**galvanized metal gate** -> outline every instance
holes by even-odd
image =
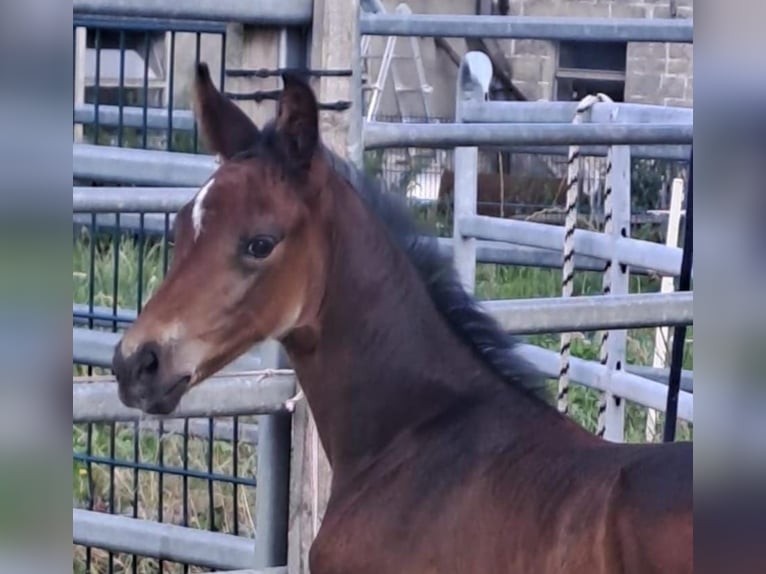
[[[193,118],[178,83],[194,61],[217,55],[220,86],[240,101],[274,98],[275,90],[233,91],[227,86],[244,78],[275,78],[280,69],[306,67],[313,2],[309,0],[251,3],[230,2],[75,0],[75,49],[84,55],[75,64],[73,175],[74,247],[73,357],[75,379],[73,391],[75,507],[73,513],[76,571],[175,571],[274,568],[273,572],[286,571],[291,416],[284,402],[295,394],[296,382],[274,345],[261,345],[189,395],[173,420],[141,419],[120,404],[108,372],[113,345],[161,278],[171,255],[168,233],[175,211],[189,199],[214,168],[214,160],[200,147]],[[513,143],[534,146],[583,144],[583,154],[604,155],[606,146],[629,146],[631,155],[683,158],[691,138],[691,119],[685,111],[620,107],[623,123],[603,122],[612,107],[596,105],[583,125],[571,125],[572,105],[484,102],[487,65],[472,55],[462,62],[469,72],[456,88],[460,107],[454,125],[364,123],[362,110],[346,102],[324,102],[325,108],[356,116],[359,130],[348,133],[350,154],[359,161],[362,151],[389,147],[456,148],[454,237],[441,240],[452,253],[468,287],[473,284],[476,263],[559,266],[564,241],[562,228],[476,216],[477,146]],[[538,38],[622,38],[637,41],[691,42],[691,23],[589,21],[473,16],[432,17],[425,15],[361,14],[358,33],[385,36],[451,36]],[[568,330],[620,329],[692,322],[692,294],[613,294],[607,297],[489,301],[485,305],[508,329],[521,333],[555,333]],[[601,269],[604,259],[629,264],[632,272],[651,269],[676,277],[680,268],[680,251],[648,242],[606,238],[602,234],[577,231],[576,268]],[[616,369],[572,357],[569,370],[573,381],[663,411],[666,371],[632,364]],[[276,32],[278,60],[270,69],[227,62],[233,22],[269,26]],[[557,353],[529,345],[525,354],[554,379],[559,373]],[[691,386],[687,380],[679,399],[679,418],[693,420]],[[316,74],[348,74],[355,64],[348,61],[349,70],[315,70]]]

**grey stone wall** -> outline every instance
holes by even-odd
[[[691,107],[693,103],[693,49],[691,45],[679,44],[629,43],[627,52],[625,100],[630,102]],[[614,0],[510,0],[510,15],[635,18],[691,18],[693,14],[693,0],[638,0],[634,1]],[[555,44],[551,42],[522,40],[515,40],[508,43],[507,56],[512,63],[514,78],[522,92],[530,99],[553,99],[557,54]]]

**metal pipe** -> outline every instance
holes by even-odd
[[[510,244],[506,242],[477,240],[477,262],[492,264],[560,269],[563,256],[561,246],[551,249],[522,245]],[[575,269],[602,272],[604,265],[601,259],[580,254],[575,254]],[[453,257],[452,238],[438,238],[437,242],[440,250],[445,256]],[[635,274],[647,274],[648,270],[637,267],[630,270]]]
[[[123,148],[88,144],[73,144],[73,179],[80,179],[148,186],[164,185],[179,186],[201,186],[217,168],[214,157],[208,155]]]
[[[294,373],[288,370],[264,370],[245,375],[213,377],[193,387],[184,395],[175,411],[167,417],[172,418],[234,416],[239,415],[267,414],[287,412],[283,403],[295,394],[296,380]],[[99,381],[100,382],[73,383],[73,423],[112,421],[132,421],[165,418],[144,415],[140,410],[124,406],[117,395],[117,382]]]
[[[311,0],[260,0],[256,2],[245,0],[177,0],[170,2],[163,0],[73,0],[73,11],[75,15],[161,18],[187,20],[219,21],[278,26],[304,26],[310,24],[313,16],[313,4]]]
[[[607,390],[627,400],[664,412],[668,386],[619,370],[611,375],[610,389],[606,389],[603,384],[606,368],[597,362],[571,357],[569,374],[572,382],[603,391]],[[518,354],[546,377],[555,379],[559,376],[560,358],[558,353],[533,345],[523,344],[518,347]],[[680,392],[678,403],[678,417],[693,423],[693,397],[690,393]]]
[[[254,562],[250,565],[259,568],[284,564],[287,560],[288,510],[289,498],[289,474],[292,419],[288,413],[258,416],[259,438],[257,450],[257,472],[258,494],[256,498],[254,510],[256,524],[260,535],[256,537]],[[267,368],[278,369],[287,369],[289,365],[280,345],[275,341],[269,341],[262,346],[263,363]]]
[[[630,145],[631,157],[645,159],[659,159],[686,162],[691,149],[690,145],[655,145]],[[537,155],[547,155],[568,156],[568,146],[522,146],[499,144],[497,148],[507,152]],[[608,150],[608,146],[580,146],[580,157],[606,157]],[[490,148],[494,146],[486,146]]]
[[[360,20],[360,33],[364,35],[473,38],[527,39],[566,41],[648,42],[693,43],[693,21],[685,19],[592,18],[468,15],[414,14],[405,19],[393,14],[378,14],[362,13]]]
[[[592,124],[557,124],[553,123],[525,124],[489,123],[482,125],[480,129],[470,124],[448,124],[368,122],[365,127],[365,149],[374,149],[390,147],[416,147],[445,149],[460,146],[554,145],[582,144],[587,145],[691,144],[693,139],[693,126],[682,124],[651,124],[633,123],[606,125]]]
[[[580,102],[528,101],[503,101],[475,102],[463,103],[461,120],[466,123],[555,123],[570,124]],[[588,124],[642,124],[649,123],[693,125],[693,109],[687,108],[629,103],[618,103],[596,102],[582,118],[582,122]],[[612,120],[611,115],[617,109],[617,116]]]
[[[669,368],[659,368],[642,365],[633,365],[629,364],[624,367],[626,372],[645,378],[650,379],[666,386],[668,385]],[[681,389],[686,392],[693,394],[693,370],[682,370]]]
[[[674,277],[679,275],[682,253],[680,249],[642,240],[625,237],[613,238],[600,233],[577,229],[574,234],[575,252],[609,261],[615,251],[619,260],[624,264],[653,270],[661,274]],[[515,220],[505,220],[484,216],[474,216],[461,219],[459,225],[464,234],[480,239],[516,243],[549,249],[557,249],[562,245],[565,231],[563,227]]]
[[[122,336],[121,332],[116,333],[73,327],[72,332],[72,348],[73,364],[82,364],[105,368],[111,368],[111,364],[115,346]],[[264,368],[259,347],[255,347],[254,349],[237,358],[221,370],[221,374],[256,371]]]
[[[128,213],[132,212],[157,213],[175,213],[191,200],[198,191],[199,187],[97,187],[81,186],[73,188],[73,212],[98,213]],[[164,215],[162,219],[164,225]]]
[[[95,511],[73,508],[72,521],[74,544],[104,549],[118,553],[135,554],[152,558],[192,564],[217,570],[226,569],[246,568],[253,563],[253,543],[247,538],[164,523]]]
[[[158,129],[166,129],[168,124],[168,110],[164,108],[146,108],[134,106],[126,106],[122,107],[111,105],[98,105],[98,122],[100,126],[115,127],[119,126],[128,127]],[[171,113],[174,131],[193,131],[195,126],[195,119],[192,110],[178,110],[174,109]],[[96,119],[96,105],[86,103],[77,105],[74,109],[74,122],[80,124],[94,124]],[[144,113],[146,113],[146,124],[144,124]]]
[[[693,292],[679,293],[644,293],[640,294],[579,296],[569,298],[559,297],[485,301],[481,304],[508,331],[519,334],[549,333],[556,332],[649,328],[661,325],[688,325],[693,323]]]

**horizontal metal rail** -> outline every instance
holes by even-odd
[[[313,4],[311,0],[260,0],[256,2],[245,0],[141,0],[73,0],[73,14],[78,15],[165,18],[170,19],[235,22],[245,24],[255,24],[281,26],[304,26],[311,23],[313,12]]]
[[[80,179],[148,186],[166,185],[182,187],[195,186],[199,187],[207,180],[217,167],[214,157],[209,155],[134,149],[88,144],[73,144],[73,179]]]
[[[110,369],[115,346],[121,337],[121,333],[117,333],[73,327],[72,334],[73,364],[81,364]],[[234,373],[255,371],[263,368],[263,361],[260,350],[260,345],[255,347],[235,360],[220,372],[225,373]]]
[[[618,145],[691,144],[693,140],[693,126],[684,124],[654,124],[636,123],[614,124],[572,124],[550,123],[525,124],[491,123],[483,124],[480,129],[470,124],[455,124],[367,122],[364,127],[364,149],[375,149],[391,147],[414,147],[446,149],[461,146],[502,146],[515,145],[519,146],[574,145]]]
[[[142,128],[167,130],[170,118],[173,130],[193,131],[195,126],[194,116],[192,110],[174,109],[170,115],[166,108],[136,107],[132,106],[96,105],[87,103],[74,106],[74,122],[78,124],[94,124],[97,118],[100,126]]]
[[[639,159],[658,159],[688,162],[691,151],[691,145],[630,145],[631,157]],[[569,147],[564,145],[554,146],[517,146],[509,143],[508,145],[498,145],[493,147],[515,153],[522,153],[536,155],[568,156]],[[580,147],[580,155],[584,157],[606,157],[608,150],[608,146],[595,146],[587,145]]]
[[[478,102],[469,100],[462,104],[461,113],[461,120],[466,123],[493,123],[498,122],[521,123],[570,123],[574,119],[579,102],[536,101],[532,102],[516,101],[502,101]],[[687,108],[642,104],[597,102],[593,104],[588,112],[583,115],[582,122],[588,124],[666,124],[693,125],[693,109]],[[610,115],[616,110],[616,115],[613,120]]]
[[[662,412],[666,410],[667,386],[621,370],[613,372],[608,389],[604,384],[607,368],[597,362],[571,357],[569,370],[570,378],[572,382],[602,391],[608,391],[625,399]],[[560,357],[558,353],[534,345],[522,344],[519,348],[519,354],[544,375],[552,379],[558,379],[560,367]],[[693,395],[683,391],[679,394],[678,411],[678,418],[693,422]]]
[[[520,334],[536,334],[543,333],[621,329],[648,328],[665,325],[689,325],[693,323],[693,292],[676,292],[672,293],[649,293],[622,295],[600,295],[563,298],[559,297],[485,301],[481,304],[509,332]]]
[[[470,15],[412,14],[404,18],[395,14],[379,14],[361,13],[359,29],[361,35],[431,37],[521,39],[568,41],[648,42],[693,43],[693,20],[684,19],[535,17],[531,16]]]
[[[96,224],[101,231],[111,231],[116,224],[115,212],[120,212],[120,229],[137,233],[142,232],[146,235],[163,235],[166,230],[165,216],[158,213],[169,213],[167,227],[171,228],[177,211],[191,199],[199,188],[161,187],[73,187],[73,200],[74,222],[87,228],[93,223],[91,213],[97,213]],[[477,241],[477,260],[483,263],[551,268],[559,268],[562,262],[561,245],[551,249],[545,249],[523,245],[514,245],[499,241],[482,241]],[[579,254],[575,254],[575,269],[603,271],[602,259]],[[442,254],[448,256],[452,255],[452,238],[437,238]],[[645,275],[649,270],[635,266],[631,272]],[[142,227],[139,212],[145,212]]]
[[[193,387],[184,395],[175,411],[170,414],[169,418],[206,417],[265,414],[287,412],[285,402],[296,394],[296,377],[292,370],[265,370],[233,376],[215,376]],[[118,398],[117,383],[112,381],[73,382],[73,423],[81,423],[107,421],[134,421],[159,418],[144,414],[138,409],[126,407]]]
[[[652,380],[668,387],[670,368],[658,368],[649,366],[630,364],[626,364],[623,369],[627,372],[643,378]],[[693,382],[694,376],[692,370],[683,369],[681,372],[681,389],[688,393],[693,394]]]
[[[624,264],[653,270],[660,274],[674,277],[679,275],[682,252],[680,248],[668,246],[648,241],[624,237],[614,238],[600,233],[577,229],[574,233],[575,252],[606,260],[611,259],[615,250],[617,259]],[[494,241],[503,241],[549,249],[560,249],[563,244],[565,229],[561,226],[513,220],[507,220],[484,216],[470,216],[459,219],[457,223],[464,236]]]
[[[130,517],[74,508],[72,517],[73,540],[75,544],[118,552],[195,565],[219,570],[246,568],[254,563],[255,544],[249,538]]]
[[[73,27],[80,27],[143,32],[146,31],[200,33],[218,34],[225,35],[227,23],[214,21],[174,20],[159,18],[107,16],[96,16],[84,14],[73,14]]]
[[[174,213],[181,209],[199,191],[199,187],[98,187],[81,186],[73,188],[73,212],[96,213]]]

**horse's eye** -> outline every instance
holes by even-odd
[[[246,251],[249,256],[260,259],[267,257],[271,254],[276,244],[276,238],[269,236],[258,236],[249,241],[246,247]]]

